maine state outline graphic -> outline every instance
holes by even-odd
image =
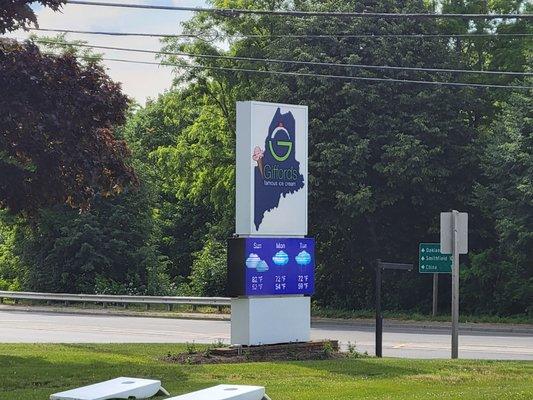
[[[300,163],[296,158],[296,121],[291,111],[282,115],[280,107],[278,108],[271,122],[264,142],[254,148],[252,158],[257,164],[254,168],[254,225],[258,231],[266,213],[278,208],[281,198],[293,194],[304,187],[304,177],[300,170]]]

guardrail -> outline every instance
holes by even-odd
[[[72,302],[91,303],[101,303],[105,308],[109,304],[122,304],[125,306],[129,304],[144,304],[148,307],[152,304],[166,305],[168,310],[171,310],[173,305],[211,306],[219,308],[231,306],[231,302],[230,298],[220,297],[187,297],[165,296],[141,296],[119,295],[68,294],[64,293],[46,293],[24,292],[0,291],[0,304],[5,299],[12,299],[16,302],[19,300],[29,300],[50,302],[55,301],[66,303]]]

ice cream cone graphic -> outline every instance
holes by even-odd
[[[258,167],[262,177],[264,178],[264,151],[259,147],[257,145],[254,149],[253,155],[252,156],[253,160],[257,162]]]

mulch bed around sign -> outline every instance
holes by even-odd
[[[320,341],[318,342],[292,343],[272,345],[252,346],[239,348],[235,347],[213,348],[207,349],[203,351],[189,351],[185,353],[173,354],[169,353],[167,356],[163,357],[163,361],[182,364],[208,364],[231,363],[261,362],[268,361],[289,361],[320,360],[340,358],[347,356],[339,351],[338,341]]]

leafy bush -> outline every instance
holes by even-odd
[[[21,286],[21,280],[23,279],[25,270],[19,257],[16,252],[17,234],[21,227],[17,224],[22,222],[18,218],[11,217],[4,211],[0,211],[0,290],[20,290]]]
[[[33,266],[28,272],[27,287],[32,290],[54,292],[131,294],[169,294],[174,291],[170,281],[165,275],[166,261],[159,254],[152,238],[154,230],[149,203],[149,193],[145,190],[125,193],[111,200],[99,198],[90,212],[79,214],[63,207],[56,209],[42,211],[37,226],[28,233],[22,251],[23,258],[26,263]]]
[[[225,243],[209,238],[206,242],[203,249],[195,254],[195,258],[193,262],[189,286],[191,294],[198,296],[221,296],[225,294],[227,272],[226,259],[227,254]]]

